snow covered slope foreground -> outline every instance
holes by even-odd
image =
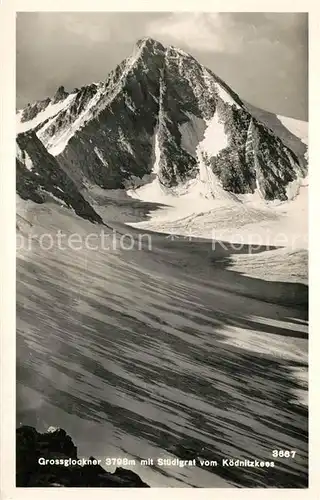
[[[254,116],[246,105],[220,78],[197,62],[192,56],[174,47],[165,47],[154,39],[144,38],[136,44],[133,54],[121,63],[105,80],[74,91],[69,95],[62,89],[55,98],[42,101],[18,113],[18,130],[34,129],[38,137],[67,173],[80,185],[88,181],[104,188],[135,188],[140,185],[147,185],[146,190],[174,189],[198,192],[203,197],[225,198],[233,194],[258,193],[264,199],[287,199],[287,185],[293,181],[298,181],[306,174],[306,161],[300,149],[297,153]]]
[[[171,240],[160,234],[153,234],[152,248],[138,246],[139,231],[132,228],[135,244],[132,250],[122,250],[119,244],[120,235],[127,232],[126,225],[116,224],[118,246],[107,250],[71,249],[60,250],[55,244],[49,251],[41,247],[40,238],[43,233],[55,235],[58,228],[68,235],[75,232],[83,236],[100,232],[101,227],[80,218],[66,208],[48,203],[42,205],[19,199],[18,212],[26,223],[19,234],[17,266],[17,422],[36,426],[40,432],[53,424],[72,432],[77,443],[79,456],[136,458],[136,465],[129,467],[151,486],[194,487],[307,487],[307,416],[306,401],[307,367],[307,335],[306,312],[296,304],[308,298],[304,285],[279,283],[249,278],[227,269],[230,257],[245,257],[248,247],[236,255],[231,247],[226,250],[219,246],[213,251],[208,241]],[[201,466],[199,459],[217,460],[220,464],[222,458],[271,460],[272,449],[296,449],[296,460],[276,459],[274,468]],[[140,467],[137,460],[148,457],[163,458],[198,459],[195,467]],[[31,247],[22,244],[23,239],[30,241],[28,234],[33,235]]]

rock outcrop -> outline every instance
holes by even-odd
[[[48,200],[53,201],[73,209],[77,215],[93,222],[102,223],[102,219],[85,199],[80,192],[76,184],[67,173],[63,171],[60,165],[54,157],[50,155],[33,130],[17,135],[16,144],[17,149],[16,166],[16,188],[17,192],[22,199],[29,199],[37,203],[42,203]]]
[[[141,480],[139,476],[132,471],[121,468],[117,468],[114,473],[109,473],[98,464],[94,465],[95,458],[90,456],[91,465],[72,465],[78,460],[77,449],[72,440],[63,429],[50,428],[44,434],[38,433],[33,427],[23,426],[16,430],[16,487],[123,487],[145,488],[149,486]],[[49,463],[58,461],[61,465]],[[42,464],[46,461],[50,461],[46,465]],[[71,465],[64,465],[70,461]]]
[[[52,100],[52,103],[55,104],[67,98],[69,94],[65,90],[64,86],[59,86]]]
[[[32,104],[30,102],[23,111],[22,114],[21,118],[21,122],[25,122],[29,121],[33,119],[40,113],[45,110],[52,100],[49,97],[45,99],[40,101],[36,101],[36,102]]]

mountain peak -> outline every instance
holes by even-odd
[[[146,36],[141,38],[136,42],[136,46],[139,48],[146,47],[151,50],[155,49],[164,51],[165,49],[165,47],[158,41],[150,37]]]
[[[76,94],[69,95],[61,85],[57,92],[49,109],[47,101],[25,111],[20,122],[29,120],[32,128],[37,127],[37,136],[51,155],[58,157],[64,169],[79,172],[79,179],[83,177],[105,189],[121,189],[134,180],[155,173],[160,184],[169,189],[191,184],[202,196],[229,196],[230,192],[237,195],[249,194],[258,191],[259,196],[269,199],[287,199],[286,188],[288,183],[297,180],[305,171],[305,159],[300,160],[273,134],[251,115],[235,92],[216,75],[183,50],[172,46],[165,47],[159,42],[148,36],[138,40],[131,55],[119,64],[104,83],[85,86]],[[39,114],[39,118],[35,123],[30,121]],[[45,114],[40,114],[47,105],[48,109]]]

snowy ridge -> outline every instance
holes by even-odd
[[[201,65],[203,79],[207,88],[207,91],[211,94],[213,93],[218,95],[218,96],[223,102],[240,109],[239,105],[232,97],[223,87],[221,84],[217,82],[215,78],[209,72],[205,67]]]
[[[58,133],[51,137],[49,137],[46,133],[47,126],[37,132],[37,136],[43,143],[46,147],[49,153],[55,156],[59,155],[64,149],[75,132],[85,125],[85,124],[91,117],[91,113],[92,108],[96,105],[102,94],[104,90],[104,86],[101,84],[94,95],[89,102],[87,106],[80,114],[74,122],[70,124],[66,124],[65,128],[61,128]]]
[[[31,120],[23,122],[21,121],[23,110],[19,110],[17,114],[16,131],[17,133],[21,133],[35,128],[44,122],[51,118],[54,118],[57,114],[68,106],[73,100],[77,93],[72,93],[67,98],[62,101],[55,104],[50,103],[44,110],[38,113],[36,117]],[[51,123],[50,121],[44,125],[44,131]]]
[[[50,137],[46,133],[49,123],[40,129],[37,135],[47,148],[50,154],[57,156],[62,153],[71,138],[78,131],[85,126],[88,121],[99,114],[99,112],[106,108],[118,94],[121,90],[126,77],[135,65],[141,56],[146,40],[136,49],[132,55],[126,59],[124,70],[118,80],[110,90],[106,94],[106,85],[102,82],[96,83],[97,89],[95,94],[81,113],[71,124],[67,124],[64,128],[60,129],[58,133]],[[133,155],[132,149],[129,143],[123,139],[120,143]],[[129,108],[134,112],[135,109],[130,98],[127,95],[126,102]]]
[[[234,106],[238,109],[240,109],[240,107],[239,105],[231,96],[219,83],[215,82],[215,88],[218,94],[222,101],[224,101],[224,102]]]
[[[176,47],[171,46],[171,48],[172,48],[179,54],[186,57],[191,57],[190,54],[189,54],[181,49],[180,49]]]
[[[124,64],[124,69],[119,79],[115,82],[113,82],[113,86],[110,88],[108,88],[108,93],[100,99],[94,111],[94,116],[96,116],[112,102],[122,90],[127,76],[134,69],[136,65],[141,59],[144,49],[148,41],[147,37],[140,40],[139,44],[136,45],[132,55],[125,59]],[[125,96],[125,100],[127,104],[129,109],[134,112],[136,111],[131,99]]]

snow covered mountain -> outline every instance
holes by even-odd
[[[283,125],[274,132],[270,126],[271,120],[245,103],[214,73],[200,64],[190,55],[177,48],[164,46],[151,38],[138,40],[132,55],[119,64],[108,76],[106,80],[76,89],[69,94],[61,86],[53,98],[37,102],[18,112],[18,132],[35,131],[29,140],[38,138],[68,177],[72,179],[80,191],[87,182],[106,189],[124,188],[132,191],[141,186],[145,189],[179,192],[192,190],[207,198],[231,197],[241,194],[258,192],[260,197],[268,200],[288,198],[288,187],[293,181],[297,185],[307,172],[306,147]]]

